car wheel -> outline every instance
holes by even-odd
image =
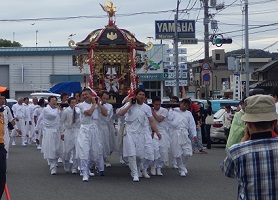
[[[211,138],[211,141],[214,143],[219,143],[220,141],[220,139],[216,138]]]

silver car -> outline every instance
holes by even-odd
[[[225,142],[226,144],[227,140],[227,139],[224,133],[223,120],[224,114],[226,109],[222,108],[221,109],[217,111],[214,115],[214,123],[211,127],[210,133],[211,139],[212,142],[214,143]],[[235,109],[237,108],[232,106],[232,113]]]

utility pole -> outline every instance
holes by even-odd
[[[245,74],[246,78],[245,89],[245,94],[247,98],[249,95],[249,39],[248,22],[248,0],[245,0]]]
[[[175,21],[174,19],[175,25],[175,35],[174,39],[175,59],[176,77],[176,94],[179,98],[180,97],[179,86],[179,72],[178,55],[178,40],[179,42],[178,33],[178,27],[177,23],[178,25],[178,21],[179,5],[181,0],[177,0],[177,7],[175,17]]]
[[[209,62],[209,15],[208,11],[209,7],[208,4],[208,0],[204,0],[204,49],[205,53],[204,62]],[[208,84],[205,84],[205,99],[208,99]]]

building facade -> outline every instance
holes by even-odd
[[[0,85],[4,86],[9,88],[9,98],[16,99],[22,96],[30,96],[30,93],[35,91],[48,90],[57,83],[67,81],[79,81],[83,84],[83,76],[80,71],[75,62],[75,55],[77,52],[67,47],[15,47],[11,48],[0,48]],[[81,72],[87,74],[87,68],[84,68],[85,71]]]

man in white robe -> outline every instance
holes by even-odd
[[[32,102],[33,102],[30,106],[29,104],[29,109],[30,117],[31,125],[29,125],[29,139],[28,143],[31,144],[32,142],[36,140],[35,128],[34,115],[34,111],[41,106],[38,105],[38,99],[37,97],[33,97]]]
[[[169,111],[168,116],[169,130],[171,130],[170,134],[171,148],[173,156],[176,159],[180,174],[180,176],[184,177],[186,176],[188,172],[186,166],[188,159],[192,154],[192,146],[191,141],[189,138],[189,133],[193,137],[195,142],[197,142],[196,129],[196,125],[193,117],[190,111],[186,110],[188,109],[190,105],[190,101],[187,99],[183,99],[180,103],[180,108],[178,109],[174,109]]]
[[[23,104],[23,99],[24,98],[20,97],[18,98],[18,102],[12,106],[12,108],[14,116],[16,123],[17,126],[20,131],[21,129],[22,146],[26,146],[25,142],[26,138],[26,134],[25,119],[28,118],[27,112],[25,106]],[[15,129],[14,131],[13,129],[12,134],[12,145],[16,145],[15,140],[18,134]]]
[[[167,129],[168,123],[167,125],[166,118],[168,114],[168,110],[164,108],[161,107],[161,99],[160,97],[156,97],[152,99],[153,108],[152,109],[152,114],[154,118],[154,121],[157,127],[159,132],[161,135],[161,140],[160,140],[155,136],[154,135],[153,141],[155,157],[155,160],[151,169],[151,174],[154,175],[163,176],[161,169],[164,165],[164,163],[168,161],[169,145],[170,147]]]
[[[39,121],[42,120],[42,129],[43,138],[42,145],[43,143],[42,150],[42,151],[44,155],[44,159],[48,159],[48,160],[50,167],[51,175],[56,175],[57,173],[57,168],[58,158],[63,156],[62,155],[62,151],[60,143],[61,138],[60,131],[60,115],[61,109],[57,104],[57,97],[51,95],[48,99],[48,103],[47,107],[44,108],[39,118]],[[38,121],[38,125],[40,124]]]
[[[63,110],[62,114],[61,115],[61,124],[65,127],[65,131],[62,135],[62,139],[64,140],[64,153],[63,151],[64,157],[63,156],[64,166],[64,170],[67,172],[71,171],[70,170],[70,164],[71,154],[72,156],[72,160],[73,162],[71,170],[72,174],[76,174],[78,170],[78,164],[77,160],[76,151],[77,135],[79,131],[79,127],[77,127],[78,122],[80,121],[79,116],[80,112],[77,107],[75,107],[77,102],[75,98],[72,97],[68,99],[68,101],[69,107]]]
[[[120,116],[124,116],[126,113],[125,119],[126,123],[125,134],[123,137],[123,156],[128,158],[129,165],[134,182],[138,182],[139,180],[138,166],[140,165],[142,159],[145,159],[145,161],[153,159],[154,155],[153,154],[152,143],[146,135],[147,132],[150,133],[149,127],[146,123],[150,123],[151,128],[157,135],[160,140],[161,136],[153,120],[151,109],[148,105],[144,103],[145,101],[145,91],[139,88],[135,91],[136,98],[136,102],[132,101],[127,103],[120,109],[119,114]],[[143,171],[143,174],[147,175],[146,171]],[[149,135],[150,139],[151,139],[151,134]]]
[[[25,128],[26,134],[25,143],[31,144],[30,137],[31,125],[32,127],[31,115],[29,102],[29,98],[28,97],[24,97],[23,102],[23,104],[25,108],[25,113],[26,111],[25,116],[26,116],[25,119]]]
[[[101,105],[105,108],[107,112],[107,116],[104,116],[101,111],[101,109],[99,109],[99,126],[101,127],[100,131],[100,135],[103,149],[103,154],[105,162],[106,167],[111,167],[111,165],[108,158],[111,154],[115,147],[115,136],[114,123],[112,118],[113,116],[113,106],[107,102],[109,98],[109,93],[107,92],[103,92],[100,96]]]
[[[34,127],[36,143],[37,145],[37,149],[40,150],[41,150],[42,136],[42,128],[38,126],[38,128],[36,132],[36,128],[38,124],[38,120],[42,112],[45,107],[45,101],[44,99],[40,99],[38,103],[38,106],[34,107],[34,115],[33,113],[34,119],[34,123],[35,127]]]
[[[80,132],[77,138],[77,147],[78,157],[80,160],[81,165],[81,169],[83,176],[83,181],[85,182],[89,181],[89,170],[90,168],[89,163],[98,163],[99,161],[99,166],[104,166],[104,161],[100,159],[100,155],[101,144],[99,136],[98,119],[98,105],[96,101],[92,96],[92,91],[86,87],[82,92],[82,97],[83,95],[84,102],[79,104],[80,112],[80,121],[81,123]],[[98,169],[101,170],[103,169]]]

